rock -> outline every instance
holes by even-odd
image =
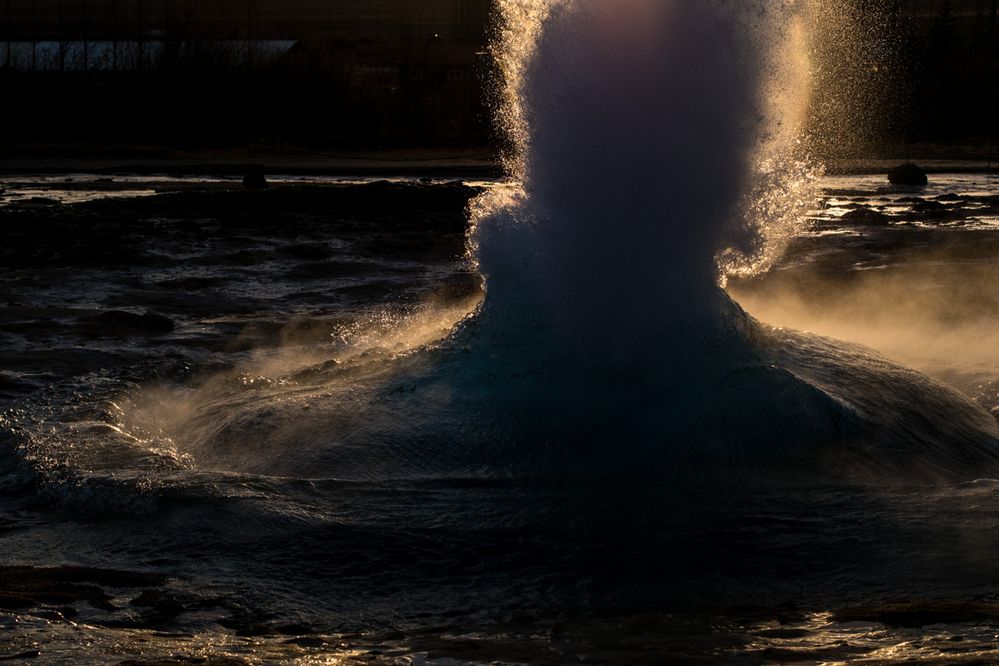
[[[935,200],[922,200],[912,206],[914,212],[933,217],[939,217],[943,215],[949,210],[947,205]]]
[[[254,169],[245,173],[242,183],[245,189],[252,190],[262,190],[268,188],[268,183],[262,170]]]
[[[66,622],[66,617],[61,612],[51,609],[42,609],[33,612],[32,614],[36,617],[48,620],[51,622]]]
[[[167,580],[159,574],[123,571],[71,566],[44,568],[0,565],[0,609],[11,611],[27,612],[53,622],[60,622],[76,616],[78,612],[75,606],[83,602],[95,609],[110,612],[116,611],[112,596],[103,588],[159,587]]]
[[[16,202],[17,205],[23,208],[44,208],[61,206],[61,202],[57,199],[46,197],[36,196]]]
[[[151,336],[167,334],[174,330],[176,324],[169,318],[155,313],[147,312],[141,315],[124,311],[114,310],[79,319],[78,324],[79,332],[85,335],[121,337],[146,335]]]
[[[42,654],[39,650],[30,650],[22,652],[8,655],[0,655],[0,661],[18,661],[37,658]]]
[[[920,200],[913,204],[913,209],[918,212],[925,212],[942,210],[947,208],[946,204],[940,202],[935,200]]]
[[[926,173],[918,166],[910,163],[906,163],[891,170],[888,175],[889,182],[894,185],[918,187],[928,185],[928,179]]]
[[[147,589],[142,592],[139,596],[130,601],[130,605],[139,607],[152,609],[157,618],[164,619],[172,618],[182,613],[185,609],[184,605],[167,592],[161,590]]]
[[[315,630],[310,626],[298,623],[294,623],[290,624],[282,625],[273,628],[276,633],[287,636],[302,636],[314,634]]]
[[[886,214],[880,211],[869,208],[863,207],[848,212],[841,218],[843,222],[848,224],[886,226],[890,224],[890,217]]]

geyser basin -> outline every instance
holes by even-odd
[[[957,633],[964,651],[994,644],[988,629],[949,624],[912,643],[909,631],[841,625],[825,612],[847,604],[866,604],[868,617],[988,618],[988,607],[961,601],[989,594],[995,579],[994,481],[926,485],[930,460],[947,477],[989,473],[954,457],[953,435],[939,432],[956,400],[950,392],[864,352],[807,336],[745,331],[754,359],[707,374],[724,381],[665,384],[662,368],[588,361],[569,347],[531,374],[518,373],[538,357],[520,359],[498,341],[494,359],[454,340],[479,341],[474,330],[447,337],[470,307],[456,296],[403,317],[366,316],[372,302],[398,303],[400,290],[430,293],[443,282],[457,294],[470,277],[454,256],[461,251],[466,187],[374,184],[360,187],[274,188],[263,199],[240,193],[172,195],[120,203],[115,219],[95,204],[46,212],[63,229],[117,235],[134,263],[94,272],[88,257],[67,283],[44,279],[53,270],[22,243],[14,250],[21,263],[4,284],[35,285],[22,296],[64,318],[80,295],[140,288],[147,309],[175,300],[177,329],[166,337],[95,338],[93,328],[18,319],[28,336],[5,354],[8,369],[30,367],[43,344],[60,384],[23,397],[5,415],[0,474],[7,528],[0,543],[22,565],[81,564],[87,571],[44,570],[9,576],[21,595],[42,595],[52,576],[154,581],[142,604],[92,610],[83,602],[65,602],[82,613],[74,626],[22,618],[11,635],[16,646],[43,640],[49,654],[177,655],[194,650],[189,642],[126,627],[146,627],[194,638],[201,656],[253,650],[276,660],[302,656],[300,644],[345,655],[372,646],[493,661],[521,653],[542,664],[603,652],[600,635],[637,645],[653,662],[705,651],[715,660],[801,640],[815,655],[855,655],[851,632],[871,655],[909,639],[903,654],[925,655]],[[867,422],[843,418],[854,445],[814,435],[834,431],[828,421],[809,424],[802,410],[816,403],[815,389],[795,403],[801,382],[767,363],[797,364],[822,386],[841,386]],[[976,250],[996,232],[945,227],[919,233],[878,227],[883,243],[962,243]],[[850,264],[862,258],[846,232],[823,241],[818,231],[808,247]],[[375,436],[338,449],[329,432],[362,433],[370,420],[396,436],[394,448]],[[648,438],[649,431],[693,423],[693,409],[703,416],[690,437]],[[248,235],[267,263],[245,266],[228,259],[246,247]],[[194,299],[188,290],[192,264],[214,288]],[[162,281],[142,283],[149,249],[155,249]],[[198,217],[219,199],[226,202],[227,225]],[[714,604],[759,606],[749,615],[716,614]],[[309,632],[301,643],[286,636],[235,637],[234,633]],[[453,631],[481,636],[479,647],[448,642]],[[385,205],[408,211],[386,234]],[[665,388],[674,385],[667,408],[680,416],[672,426],[662,420]],[[908,611],[876,605],[885,599],[916,599]],[[787,261],[807,273],[811,255],[792,254]],[[139,598],[143,589],[114,590],[115,600]],[[638,611],[685,611],[682,616],[633,615]],[[350,316],[333,351],[328,338]],[[784,622],[785,638],[772,636],[775,617]],[[586,396],[598,380],[605,385],[597,401]],[[795,441],[803,445],[785,451],[766,444]],[[344,219],[328,218],[328,209],[351,210]],[[5,395],[25,389],[7,381]],[[169,220],[150,227],[149,214]],[[121,569],[153,573],[124,577]],[[648,403],[638,390],[653,386]]]
[[[952,390],[856,346],[760,325],[729,298],[719,283],[770,266],[809,200],[810,168],[794,147],[801,32],[788,2],[504,2],[505,40],[496,48],[510,85],[501,116],[513,140],[512,181],[473,200],[469,259],[486,283],[484,298],[454,257],[464,242],[466,187],[409,184],[167,196],[115,204],[128,225],[99,206],[46,212],[64,222],[52,263],[32,264],[33,218],[8,258],[27,271],[28,283],[62,304],[52,318],[20,326],[43,345],[59,384],[27,395],[6,414],[0,447],[1,544],[24,565],[81,564],[85,569],[4,570],[29,612],[52,618],[51,580],[89,583],[69,590],[79,624],[12,623],[17,640],[107,653],[228,655],[280,660],[350,652],[359,659],[411,653],[561,663],[582,657],[663,662],[680,655],[761,654],[760,641],[818,637],[811,657],[854,656],[856,649],[827,611],[858,602],[874,607],[838,618],[890,617],[876,605],[888,597],[951,599],[951,620],[969,617],[959,601],[996,593],[995,481],[997,425],[987,412]],[[141,339],[102,338],[93,318],[73,315],[81,298],[119,305],[126,297],[146,309],[172,308],[174,333]],[[463,296],[394,316],[371,308],[434,292],[443,282]],[[876,647],[904,640],[879,626],[861,635]],[[80,257],[72,230],[106,252]],[[74,279],[55,283],[46,274],[68,260]],[[889,616],[939,619],[925,604]],[[26,347],[21,364],[37,363],[39,348]],[[982,603],[971,617],[994,618]],[[760,609],[717,613],[718,606]],[[622,655],[626,635],[638,645]]]

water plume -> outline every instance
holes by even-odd
[[[619,333],[676,330],[683,321],[713,320],[732,307],[718,287],[728,273],[761,270],[773,262],[809,204],[814,173],[799,149],[799,125],[808,96],[807,63],[802,60],[804,32],[795,2],[657,2],[634,0],[612,3],[509,0],[501,3],[496,56],[505,79],[498,116],[512,148],[506,159],[521,191],[486,194],[476,205],[471,250],[486,281],[491,306],[516,292],[519,308],[528,290],[540,301],[532,315],[574,332]]]

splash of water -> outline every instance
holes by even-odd
[[[809,99],[806,18],[795,2],[657,2],[634,0],[612,3],[557,0],[504,0],[501,4],[494,53],[505,81],[499,93],[497,120],[509,138],[508,170],[523,185],[519,193],[488,193],[476,204],[471,248],[493,296],[533,259],[534,282],[550,311],[577,298],[586,302],[582,309],[606,316],[618,309],[677,320],[693,307],[719,301],[715,286],[731,275],[768,269],[800,226],[804,210],[813,204],[816,169],[808,160],[801,139],[801,126]],[[594,325],[576,317],[566,320],[573,325]]]

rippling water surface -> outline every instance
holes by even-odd
[[[234,191],[218,183],[161,187],[149,197],[95,196],[92,201],[25,202],[7,190],[1,295],[0,551],[0,643],[5,654],[65,663],[184,657],[312,663],[452,659],[469,662],[664,661],[990,661],[997,646],[997,475],[992,460],[932,445],[952,438],[931,416],[901,425],[919,445],[765,451],[724,448],[708,460],[682,452],[641,459],[632,445],[650,431],[573,411],[576,398],[539,405],[537,414],[491,384],[518,387],[521,360],[505,358],[466,381],[440,382],[440,368],[467,368],[482,280],[465,259],[466,204],[484,184],[334,183],[284,183],[261,193]],[[999,407],[999,363],[994,342],[999,189],[986,175],[939,175],[925,192],[894,192],[878,177],[824,178],[822,203],[774,271],[729,282],[729,293],[762,322],[858,342],[852,414],[882,402],[892,386],[870,380],[883,355],[935,378],[906,377],[894,404],[953,410],[955,390],[979,404],[982,416]],[[771,393],[760,400],[729,375],[716,387],[701,430],[752,443],[790,426],[769,424],[771,402],[795,419],[830,418],[797,383],[777,373],[760,375]],[[832,353],[823,338],[772,330],[785,358],[821,387],[824,370],[809,361]],[[572,460],[588,460],[569,475],[552,467],[567,442],[600,441],[599,451],[573,449]],[[849,434],[853,419],[815,424],[799,441]],[[654,474],[615,464],[615,456],[642,460]],[[452,414],[448,428],[431,428],[441,413]],[[22,178],[24,189],[59,187]],[[620,375],[622,391],[641,375]],[[901,476],[886,461],[906,461]],[[446,465],[426,452],[448,452]]]

